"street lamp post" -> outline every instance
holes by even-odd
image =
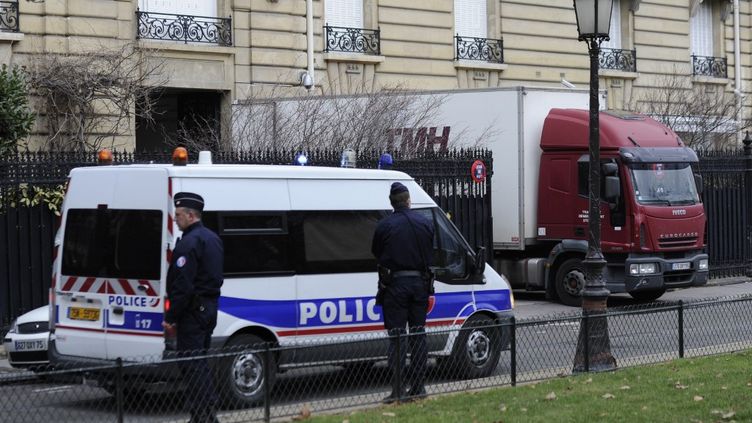
[[[609,38],[609,29],[612,6],[612,0],[574,0],[578,31],[579,35],[578,40],[587,42],[590,61],[589,153],[589,198],[588,221],[589,234],[587,255],[583,263],[585,267],[586,283],[582,296],[582,306],[583,318],[581,322],[577,349],[573,372],[610,370],[617,366],[611,353],[606,313],[608,293],[603,277],[603,273],[606,263],[601,251],[600,203],[601,181],[599,126],[599,86],[598,75],[600,43]]]

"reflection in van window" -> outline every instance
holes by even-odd
[[[448,219],[442,209],[435,208],[414,209],[431,220],[434,224],[434,266],[442,269],[447,272],[453,278],[465,278],[467,267],[466,259],[469,248],[466,243],[452,223]]]
[[[290,259],[291,254],[289,234],[286,228],[286,216],[282,213],[256,213],[218,212],[212,211],[203,213],[202,222],[205,226],[217,233],[223,241],[224,247],[224,276],[229,277],[252,274],[288,273],[293,271]]]
[[[300,238],[298,246],[302,244],[303,258],[300,268],[300,273],[342,273],[373,272],[376,268],[376,261],[371,252],[372,238],[378,221],[388,213],[384,211],[308,211],[294,213],[297,218],[295,225],[300,225]]]
[[[62,254],[62,273],[66,275],[93,277],[154,280],[160,278],[162,228],[162,212],[158,210],[126,210],[102,208],[98,209],[71,209],[67,212],[65,235]]]

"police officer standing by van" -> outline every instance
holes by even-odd
[[[379,222],[376,228],[372,244],[372,251],[378,262],[379,267],[380,283],[385,285],[382,303],[384,325],[390,336],[389,357],[389,364],[392,370],[392,392],[383,402],[390,403],[404,399],[422,398],[426,396],[424,384],[427,356],[427,351],[424,328],[426,321],[428,302],[432,287],[432,278],[429,268],[432,264],[434,231],[432,223],[425,217],[411,209],[410,195],[406,186],[396,181],[391,186],[389,197],[394,212]],[[405,371],[406,351],[406,324],[410,331],[410,372]],[[405,385],[410,388],[405,392]],[[400,342],[396,341],[398,333]]]
[[[219,295],[223,280],[223,244],[220,238],[200,222],[205,202],[200,195],[187,192],[181,192],[174,195],[175,220],[182,234],[174,249],[167,277],[167,292],[171,307],[165,313],[163,327],[168,331],[176,331],[178,355],[185,357],[203,354],[210,346],[211,335],[216,325]],[[216,409],[217,398],[210,369],[206,359],[192,359],[180,363],[186,387],[186,403],[191,415],[191,422],[217,422]]]

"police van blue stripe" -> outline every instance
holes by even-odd
[[[234,317],[270,327],[284,329],[376,323],[383,321],[381,307],[375,305],[374,297],[357,297],[328,299],[292,300],[259,300],[230,297],[219,297],[219,310]],[[435,305],[427,317],[431,320],[438,319],[450,319],[470,316],[474,310],[472,291],[440,293],[435,295]],[[475,300],[478,308],[495,311],[511,310],[510,294],[508,290],[475,291]]]

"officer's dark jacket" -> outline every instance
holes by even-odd
[[[411,209],[406,207],[396,209],[392,214],[383,219],[377,224],[372,243],[372,251],[379,264],[393,271],[408,270],[424,271],[433,264],[433,242],[434,228],[432,223],[426,217]]]
[[[167,294],[171,303],[170,308],[165,315],[165,321],[169,323],[177,323],[189,309],[194,301],[195,295],[204,299],[218,299],[223,281],[223,244],[221,240],[215,233],[208,229],[199,221],[186,228],[181,238],[177,243],[172,255],[172,258],[167,277]]]

